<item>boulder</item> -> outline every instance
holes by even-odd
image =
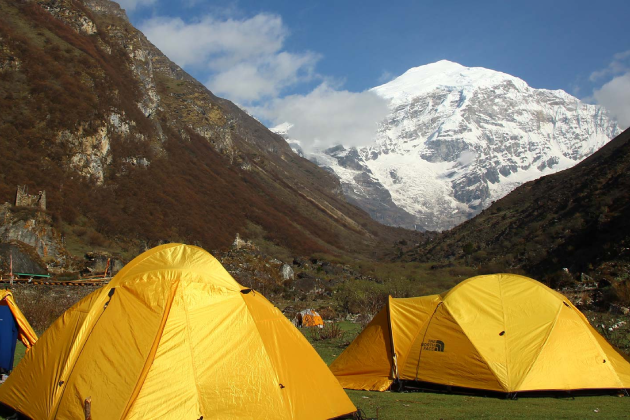
[[[281,268],[281,273],[283,280],[292,280],[296,277],[294,271],[291,266],[287,264],[283,264]]]

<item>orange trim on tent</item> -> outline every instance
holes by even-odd
[[[37,341],[38,337],[17,305],[10,290],[0,290],[0,301],[5,301],[9,307],[18,325],[18,338],[25,345],[27,352]]]

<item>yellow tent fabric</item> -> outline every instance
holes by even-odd
[[[400,299],[389,298],[388,303],[364,330],[330,366],[344,388],[385,391],[395,380],[419,381],[454,386],[510,393],[532,391],[594,389],[625,389],[630,387],[630,364],[592,328],[582,313],[563,295],[530,278],[509,274],[477,276],[464,281],[442,295]]]
[[[37,341],[37,336],[33,329],[16,304],[11,291],[7,290],[0,290],[0,304],[5,304],[8,306],[16,321],[18,326],[18,339],[25,345],[27,352]]]
[[[50,327],[0,388],[0,401],[35,420],[83,418],[83,401],[91,396],[92,419],[197,419],[201,418],[312,419],[331,418],[354,412],[356,409],[325,364],[299,331],[263,296],[238,284],[213,256],[200,248],[179,244],[168,244],[149,250],[126,265],[108,285],[92,293],[68,310]]]

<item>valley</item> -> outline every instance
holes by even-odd
[[[467,67],[446,59],[416,67],[368,91],[388,102],[389,115],[377,124],[376,136],[361,146],[337,145],[316,150],[292,135],[291,121],[269,129],[243,105],[220,97],[159,50],[129,19],[128,12],[110,0],[0,0],[0,288],[10,288],[21,310],[39,335],[76,303],[102,287],[137,255],[169,242],[194,245],[210,252],[242,287],[263,295],[290,320],[305,308],[317,311],[325,322],[325,331],[300,329],[328,365],[339,355],[387,303],[389,298],[409,298],[443,293],[470,277],[501,272],[529,276],[562,293],[626,359],[630,358],[630,132],[604,107],[587,103],[561,90],[535,89],[518,77],[480,67]],[[542,398],[507,401],[475,395],[347,391],[350,400],[370,418],[417,418],[419,412],[431,418],[504,418],[624,416],[624,408],[611,395],[573,400]],[[81,285],[80,279],[98,279]],[[10,281],[20,273],[21,282]]]

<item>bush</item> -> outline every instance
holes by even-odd
[[[624,306],[630,306],[630,273],[625,273],[618,277],[613,285],[614,290],[616,299],[618,303]]]
[[[342,285],[337,291],[335,298],[341,310],[347,313],[360,314],[368,314],[372,316],[378,312],[383,307],[387,301],[390,291],[386,285],[364,280],[352,280],[347,283]]]
[[[74,227],[72,230],[74,234],[78,237],[82,237],[86,235],[87,233],[87,229],[84,227],[77,226],[79,227]]]
[[[331,306],[327,307],[321,308],[317,311],[324,320],[333,320],[337,318],[337,313]]]
[[[89,245],[94,246],[104,246],[107,242],[105,237],[101,234],[97,232],[94,231],[89,233],[87,238]]]
[[[316,341],[338,339],[342,339],[345,333],[338,323],[331,322],[325,324],[323,328],[311,327],[310,328],[308,333],[309,337],[312,341]]]

